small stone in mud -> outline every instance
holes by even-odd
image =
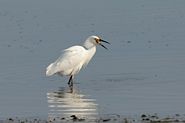
[[[10,121],[15,121],[11,118],[7,119]]]
[[[61,120],[65,120],[64,116],[63,118],[62,116]]]
[[[69,116],[72,117],[73,122],[74,121],[80,121],[78,122],[82,121],[85,121],[85,119],[81,118],[79,118],[75,115],[73,115]]]
[[[72,120],[78,120],[78,117],[76,115],[72,115],[69,117],[72,117]]]
[[[141,118],[146,118],[147,117],[144,113],[143,115],[142,113]]]
[[[151,119],[147,118],[142,120],[146,121],[149,121]]]
[[[106,122],[107,122],[111,120],[112,119],[104,119],[101,121]]]

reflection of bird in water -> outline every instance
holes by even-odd
[[[89,36],[91,37],[87,38],[84,44],[84,46],[73,46],[69,48],[64,50],[62,55],[53,63],[52,63],[47,67],[46,74],[48,76],[50,76],[57,73],[58,74],[64,76],[62,75],[70,76],[68,83],[69,86],[73,86],[73,82],[74,76],[75,75],[80,71],[82,67],[86,66],[91,59],[94,55],[96,51],[96,46],[99,45],[100,45],[106,49],[108,49],[101,43],[104,42],[110,44],[109,42],[105,41],[100,38],[96,36]]]
[[[74,116],[78,117],[79,118],[83,118],[94,119],[97,115],[97,107],[96,100],[94,99],[89,99],[87,96],[80,93],[79,90],[73,89],[73,90],[72,94],[71,91],[67,88],[60,88],[59,90],[52,92],[48,92],[47,94],[49,110],[49,118],[53,118],[52,119],[57,117],[64,118],[68,118]]]

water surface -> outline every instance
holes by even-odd
[[[82,0],[76,1],[38,0],[27,1],[21,0],[14,1],[6,0],[0,0],[0,59],[0,117],[4,118],[9,117],[32,117],[36,116],[43,117],[48,117],[53,113],[57,113],[56,111],[63,116],[66,112],[71,113],[82,109],[77,108],[65,111],[63,106],[73,107],[74,106],[67,101],[71,100],[76,101],[80,104],[94,106],[88,111],[86,107],[82,107],[83,111],[87,111],[96,114],[139,115],[145,113],[156,113],[164,115],[180,113],[181,114],[185,113],[184,107],[185,101],[184,91],[185,83],[185,59],[184,55],[185,37],[185,1],[175,0],[162,1],[158,0],[152,1],[141,0],[129,1],[112,1],[108,0],[96,1],[86,1]],[[86,69],[82,70],[79,75],[75,77],[75,85],[77,92],[75,96],[64,91],[67,87],[68,77],[62,78],[58,76],[49,77],[45,77],[45,68],[59,56],[61,50],[70,46],[77,44],[82,44],[85,39],[91,35],[97,35],[110,42],[112,46],[108,46],[109,50],[107,51],[100,47],[97,48],[97,53]],[[68,99],[60,98],[61,95]]]

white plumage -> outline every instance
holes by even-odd
[[[71,87],[73,84],[72,80],[73,82],[74,75],[75,75],[80,71],[82,67],[86,66],[94,55],[96,51],[96,45],[98,45],[98,44],[107,49],[104,45],[101,44],[101,42],[110,43],[108,42],[103,40],[96,36],[91,36],[85,41],[84,46],[73,46],[64,50],[63,49],[63,54],[54,62],[49,65],[46,70],[46,76],[50,76],[57,73],[58,74],[63,75],[70,76],[70,78],[68,83]]]

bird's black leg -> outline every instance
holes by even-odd
[[[73,75],[71,75],[68,82],[68,85],[71,86],[72,76]]]
[[[68,80],[68,85],[71,87],[73,87],[73,81],[74,77],[75,76],[71,75],[69,81]]]

